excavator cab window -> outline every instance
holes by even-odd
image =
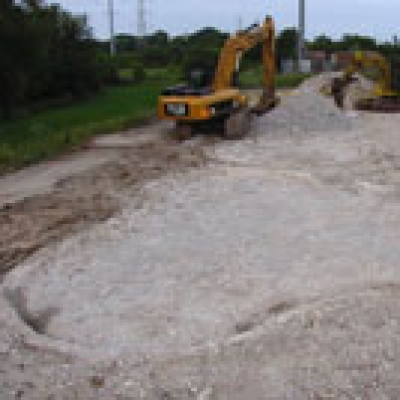
[[[391,67],[391,74],[392,90],[396,92],[400,92],[400,58],[398,57],[396,58],[395,58],[390,61]]]
[[[212,89],[213,73],[209,70],[205,68],[196,67],[190,69],[186,74],[186,83],[170,87],[162,91],[162,96],[204,96],[212,94]]]
[[[213,74],[209,71],[207,69],[201,68],[194,68],[189,71],[189,86],[194,89],[202,89],[211,86],[213,78]]]

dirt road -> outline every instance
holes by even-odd
[[[281,107],[254,123],[252,136],[237,142],[199,140],[186,146],[158,139],[126,149],[112,149],[119,156],[101,166],[62,180],[46,195],[56,207],[68,198],[80,217],[65,232],[55,227],[55,241],[42,240],[41,248],[5,276],[0,303],[0,399],[61,399],[397,399],[400,388],[400,274],[399,270],[400,250],[400,142],[398,138],[399,116],[341,113],[317,93],[321,81],[313,79],[284,101]],[[18,229],[17,218],[22,209],[25,218],[46,232],[47,216],[36,217],[37,195],[4,208],[0,217],[11,221],[3,231],[3,254],[7,253],[13,242],[6,232]],[[99,195],[100,213],[92,206]]]
[[[133,132],[100,137],[88,145],[88,149],[59,160],[49,162],[0,178],[0,184],[4,189],[0,195],[0,273],[0,277],[39,249],[54,241],[67,237],[92,225],[106,220],[127,205],[132,197],[137,198],[144,183],[169,173],[192,168],[205,163],[205,156],[200,147],[187,144],[183,146],[171,138],[169,126],[158,124],[138,129]]]

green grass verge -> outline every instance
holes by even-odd
[[[174,83],[177,79],[176,72],[169,73],[154,73],[156,79],[151,79],[139,85],[131,86],[120,86],[108,88],[98,95],[89,100],[72,105],[49,110],[20,119],[0,124],[0,173],[18,168],[40,160],[47,159],[68,150],[74,149],[96,134],[118,131],[141,123],[155,114],[158,95],[165,86]]]
[[[167,86],[176,83],[179,79],[179,68],[169,68],[167,69],[155,69],[146,71],[147,81],[138,85],[118,86],[105,89],[102,93],[89,100],[71,105],[52,109],[17,120],[0,123],[0,173],[19,168],[41,160],[48,159],[64,152],[78,147],[95,135],[125,129],[141,123],[155,114],[158,96],[161,90]],[[262,69],[252,69],[241,73],[240,82],[243,87],[260,87],[262,83]],[[278,75],[276,82],[278,88],[288,88],[297,86],[309,75],[299,74]]]

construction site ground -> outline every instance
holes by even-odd
[[[169,124],[155,123],[133,131],[98,138],[83,151],[0,178],[0,399],[81,399],[196,399],[200,400],[279,399],[399,399],[400,384],[400,114],[370,114],[336,109],[332,101],[318,92],[326,77],[309,79],[298,90],[285,95],[279,108],[253,121],[252,132],[242,141],[223,141],[211,132],[180,144],[171,136]]]

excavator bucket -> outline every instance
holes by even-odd
[[[332,80],[331,89],[331,94],[337,107],[342,108],[344,107],[344,100],[345,94],[344,92],[345,88],[345,84],[343,80],[339,78],[335,78]]]
[[[224,137],[227,139],[238,139],[242,138],[248,134],[250,130],[251,124],[251,114],[249,109],[246,107],[232,114],[225,120],[224,133]]]
[[[252,106],[251,112],[257,116],[261,116],[275,108],[280,102],[280,98],[275,95],[275,92],[272,92],[264,91],[259,100],[257,104],[253,107]]]

